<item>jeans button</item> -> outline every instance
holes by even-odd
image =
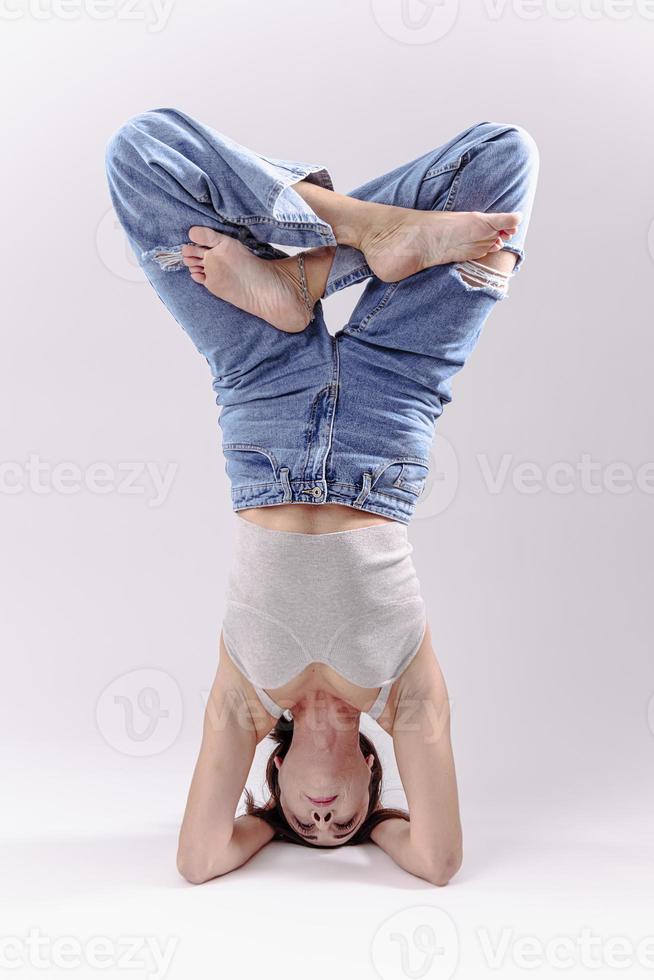
[[[313,493],[316,498],[322,496],[322,492],[323,492],[321,487],[316,487],[313,489]]]

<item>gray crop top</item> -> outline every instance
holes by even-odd
[[[385,706],[392,684],[403,673],[421,645],[426,625],[426,612],[412,558],[407,525],[396,521],[335,532],[313,534],[266,529],[235,513],[235,548],[230,569],[223,623],[223,638],[229,656],[255,688],[258,697],[271,715],[293,717],[273,701],[264,688],[279,688],[290,681],[312,662],[326,663],[351,683],[366,688],[381,686],[380,694],[367,713],[377,719]]]

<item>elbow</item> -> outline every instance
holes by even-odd
[[[203,869],[191,862],[177,859],[177,869],[180,875],[190,884],[199,885],[209,880],[209,876],[205,873]]]
[[[184,879],[191,884],[199,885],[227,873],[231,868],[228,861],[228,841],[214,840],[210,849],[204,842],[200,842],[189,834],[182,833],[178,842],[176,861],[177,870]]]
[[[178,872],[188,883],[196,885],[202,884],[214,877],[209,871],[206,860],[202,856],[185,853],[181,849],[177,855],[176,864]]]
[[[445,855],[438,855],[427,861],[423,877],[432,884],[439,887],[445,887],[462,866],[462,851],[456,851]]]

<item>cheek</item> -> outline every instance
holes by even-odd
[[[291,769],[286,769],[283,766],[278,776],[278,780],[280,799],[284,807],[288,807],[291,802],[295,801],[298,796],[297,785],[297,779]]]

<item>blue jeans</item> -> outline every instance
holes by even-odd
[[[109,140],[106,157],[109,186],[114,208],[141,266],[158,295],[209,364],[218,405],[223,448],[234,510],[288,503],[341,504],[409,523],[427,478],[435,422],[451,397],[451,380],[473,350],[488,314],[505,293],[494,285],[471,286],[454,263],[430,268],[399,282],[385,283],[373,275],[360,251],[343,245],[336,249],[325,295],[365,279],[369,280],[347,324],[333,337],[326,328],[320,301],[314,319],[302,333],[286,333],[216,297],[190,278],[179,253],[192,225],[204,225],[237,238],[262,259],[285,257],[274,245],[307,247],[337,245],[332,228],[318,217],[291,186],[302,178],[333,190],[329,171],[321,165],[270,158],[244,147],[177,110],[163,108],[130,118]],[[520,268],[536,183],[539,157],[532,137],[521,127],[484,121],[460,133],[450,141],[350,192],[354,198],[426,210],[523,212],[518,233],[504,246],[517,254],[515,272]]]

